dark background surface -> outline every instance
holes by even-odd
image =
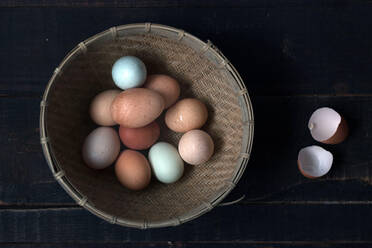
[[[0,247],[95,247],[101,245],[108,248],[125,247],[349,247],[372,247],[372,138],[370,134],[372,118],[372,3],[368,1],[242,0],[216,1],[184,0],[154,1],[150,0],[84,1],[30,1],[5,0],[0,2]],[[44,88],[52,73],[67,52],[81,41],[112,26],[137,22],[161,23],[185,30],[204,40],[209,39],[226,55],[239,71],[247,85],[255,110],[255,136],[251,160],[242,180],[226,201],[246,196],[244,200],[233,206],[218,207],[202,217],[178,227],[143,231],[121,227],[107,223],[78,206],[59,186],[52,176],[43,157],[39,140],[39,105]],[[308,118],[315,109],[323,106],[333,107],[345,116],[351,128],[351,134],[347,141],[337,146],[323,146],[334,154],[335,162],[331,172],[323,178],[315,180],[306,179],[297,171],[296,162],[298,150],[305,146],[315,144],[306,127]]]

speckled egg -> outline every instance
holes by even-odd
[[[164,142],[158,142],[151,147],[149,151],[148,157],[150,162],[153,173],[159,181],[167,184],[176,182],[178,180],[182,177],[184,170],[184,165],[183,161],[178,153],[177,149],[172,145],[168,143]]]
[[[120,138],[124,145],[128,147],[129,148],[136,150],[142,150],[150,148],[156,141],[159,137],[160,133],[160,129],[159,125],[155,122],[153,122],[141,128],[128,128],[121,126],[119,130],[119,134]]]
[[[126,56],[117,60],[114,64],[112,68],[112,77],[114,82],[116,86],[124,90],[131,88],[140,87],[145,82],[147,74],[146,66],[139,58],[132,56]]]
[[[84,162],[90,167],[94,169],[103,169],[107,167],[113,163],[117,157],[120,151],[120,141],[119,137],[117,133],[113,128],[107,127],[99,127],[91,132],[86,138],[83,146],[82,153]]]

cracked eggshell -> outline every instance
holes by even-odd
[[[139,128],[128,128],[121,126],[120,126],[119,130],[119,134],[120,138],[124,145],[131,149],[138,150],[142,150],[150,148],[156,141],[159,138],[160,134],[160,128],[158,124],[154,121],[146,126]]]
[[[103,169],[111,165],[116,159],[120,151],[120,141],[119,137],[117,133],[113,128],[109,127],[99,127],[91,132],[86,138],[83,145],[82,152],[82,156],[84,161],[90,168],[95,169]]]
[[[299,151],[298,158],[298,167],[301,173],[306,177],[312,179],[317,178],[323,176],[328,173],[331,168],[333,161],[333,155],[328,151],[319,146],[314,145],[310,146],[304,148]]]
[[[312,136],[316,141],[327,144],[336,144],[340,143],[345,140],[348,134],[348,126],[344,118],[337,112],[331,108],[324,107],[316,110],[311,116],[308,125],[310,131]]]
[[[111,105],[115,98],[115,97],[121,93],[121,92],[122,91],[113,89],[114,90],[107,90],[102,92],[95,96],[90,105],[90,114],[91,118],[97,125],[106,126],[111,126],[116,125],[116,122],[112,119],[111,112]]]

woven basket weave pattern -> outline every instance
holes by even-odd
[[[189,44],[179,41],[184,38],[185,33],[179,32],[173,37],[160,28],[158,33],[154,27],[144,23],[141,30],[134,29],[120,35],[120,29],[114,29],[100,34],[91,42],[82,43],[68,55],[63,65],[56,71],[44,96],[42,110],[42,138],[46,138],[44,150],[51,159],[50,163],[53,172],[63,171],[58,180],[66,188],[72,188],[77,195],[78,201],[89,210],[99,215],[96,211],[102,212],[104,218],[116,223],[143,228],[157,226],[175,225],[193,218],[210,209],[232,189],[244,169],[249,156],[253,134],[253,117],[249,98],[244,86],[238,84],[226,67],[227,63],[215,63],[212,56],[208,56],[206,52],[213,49],[208,46],[200,46],[199,50]],[[99,171],[92,170],[84,165],[81,155],[81,149],[84,139],[95,127],[89,117],[89,105],[92,98],[101,91],[115,87],[111,77],[111,69],[114,62],[119,58],[128,55],[138,56],[146,65],[149,74],[158,73],[170,75],[179,81],[181,88],[181,98],[195,97],[206,103],[210,115],[204,129],[211,135],[215,143],[215,153],[211,160],[200,166],[186,165],[184,176],[177,183],[166,185],[153,180],[150,186],[143,191],[135,192],[126,189],[117,181],[112,167]],[[161,140],[177,145],[181,135],[170,131],[164,126],[163,114],[159,120],[161,127]]]

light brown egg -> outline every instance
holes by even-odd
[[[155,121],[143,127],[139,128],[128,128],[121,126],[120,127],[119,132],[120,138],[124,145],[128,147],[129,148],[137,150],[142,150],[150,148],[156,141],[159,137],[160,133],[160,127]]]
[[[149,124],[155,120],[162,112],[164,108],[164,100],[162,96],[156,92],[148,89],[142,88],[133,88],[124,91],[117,96],[114,100],[111,106],[111,111],[113,120],[119,124],[124,127],[132,128],[136,128],[143,127]]]
[[[136,151],[130,150],[129,149],[124,151],[120,154],[118,159],[115,165],[115,172],[118,179],[121,184],[127,188],[133,190],[139,190],[143,189],[150,183],[151,177],[151,169],[148,161],[145,156],[140,153]]]
[[[120,94],[120,92],[122,91],[113,89],[114,90],[107,90],[102,92],[95,96],[90,105],[90,115],[92,120],[97,124],[103,126],[111,126],[116,125],[116,122],[112,119],[111,112],[111,105],[115,97]]]
[[[213,154],[214,150],[214,144],[212,139],[209,134],[201,130],[191,130],[184,134],[180,139],[178,147],[179,153],[182,159],[186,162],[192,165],[199,165],[204,163],[208,161]]]
[[[177,103],[167,110],[165,117],[166,126],[172,130],[176,132],[186,132],[193,129],[198,129],[204,125],[208,117],[208,112],[206,106],[200,101],[196,99],[192,98],[187,98],[177,102]]]
[[[145,83],[144,87],[157,92],[164,98],[165,102],[165,108],[169,107],[176,102],[180,94],[180,87],[177,81],[173,78],[169,76],[160,74],[149,75]]]

